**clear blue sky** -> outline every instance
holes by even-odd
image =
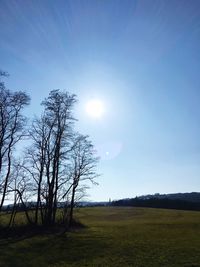
[[[49,91],[56,88],[65,89],[78,95],[79,101],[75,111],[79,119],[77,126],[81,132],[89,134],[102,157],[98,170],[103,174],[99,179],[100,186],[90,189],[90,200],[101,200],[116,199],[150,193],[186,192],[199,191],[200,187],[200,6],[200,0],[181,1],[143,0],[138,1],[130,0],[89,0],[56,1],[22,0],[0,0],[0,68],[9,72],[11,76],[7,81],[7,86],[13,90],[19,89],[26,90],[32,98],[31,106],[26,110],[28,116],[39,113],[41,100],[48,95]],[[92,119],[86,113],[84,108],[87,101],[92,98],[102,99],[105,106],[105,115],[100,119]]]

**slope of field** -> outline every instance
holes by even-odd
[[[76,211],[76,217],[87,227],[62,235],[42,235],[28,238],[21,240],[16,240],[0,239],[0,266],[17,266],[21,267],[26,266],[33,266],[78,267],[91,266],[98,267],[102,266],[143,267],[155,267],[159,266],[166,267],[200,267],[200,212],[183,211],[141,208],[100,207],[96,208],[82,208]]]

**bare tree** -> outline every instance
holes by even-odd
[[[20,164],[20,159],[18,162],[14,162],[13,164],[13,168],[11,176],[12,179],[10,184],[9,184],[7,192],[8,192],[11,199],[11,194],[13,194],[13,200],[14,198],[13,206],[9,223],[9,227],[11,227],[14,223],[15,217],[18,210],[23,210],[25,213],[26,218],[28,223],[32,225],[33,222],[30,215],[30,209],[28,205],[28,200],[30,199],[31,193],[31,189],[32,189],[30,181],[27,178],[27,172],[23,167],[25,162],[21,163]]]
[[[54,90],[50,92],[49,97],[42,102],[44,108],[44,112],[40,119],[34,120],[30,134],[32,141],[32,148],[27,150],[27,158],[29,163],[29,167],[26,167],[35,182],[37,189],[37,193],[35,223],[38,223],[38,212],[40,208],[43,224],[50,225],[55,223],[58,199],[59,197],[59,193],[63,185],[67,180],[65,173],[66,173],[66,163],[67,155],[70,149],[70,144],[73,130],[72,127],[74,119],[72,116],[72,110],[73,106],[76,101],[76,95],[71,95],[67,92],[62,92],[58,90]]]
[[[9,184],[9,178],[10,180],[13,158],[13,153],[17,143],[21,140],[25,133],[24,129],[26,122],[26,120],[22,113],[23,108],[28,105],[30,100],[26,93],[21,91],[13,92],[5,88],[4,82],[0,82],[0,195],[0,210],[1,212],[7,192]],[[7,74],[3,72],[0,72],[0,77]]]
[[[71,151],[70,157],[70,161],[69,174],[71,178],[71,196],[69,216],[68,226],[70,227],[72,225],[73,217],[73,212],[75,204],[75,197],[77,192],[79,192],[79,197],[81,192],[85,194],[84,190],[83,190],[86,185],[84,184],[89,181],[94,184],[98,184],[94,180],[99,176],[97,173],[97,164],[99,160],[99,159],[95,154],[94,148],[91,142],[88,138],[89,137],[84,135],[78,134],[77,133],[74,139],[74,143],[73,148]]]
[[[45,199],[46,187],[45,174],[46,176],[45,167],[48,147],[48,143],[50,132],[44,115],[42,115],[40,119],[35,118],[29,131],[29,136],[32,143],[30,147],[28,147],[25,151],[24,157],[26,160],[22,167],[27,173],[27,179],[32,180],[32,197],[36,200],[35,213],[35,218],[34,220],[35,224],[38,224],[39,212],[40,210],[40,216],[43,224],[44,220],[43,203]]]

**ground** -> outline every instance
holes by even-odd
[[[155,267],[159,266],[166,267],[200,267],[200,212],[184,211],[144,208],[107,207],[83,208],[76,210],[76,217],[86,226],[83,228],[75,228],[71,232],[64,234],[47,234],[34,236],[21,239],[17,238],[6,239],[4,238],[0,239],[0,266],[7,266],[24,267],[32,266],[79,267],[89,266],[100,267],[115,267],[119,266],[126,267],[130,266],[137,267]]]

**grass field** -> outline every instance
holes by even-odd
[[[66,267],[102,266],[125,267],[131,266],[140,267],[154,267],[158,266],[165,267],[195,267],[200,266],[200,212],[183,211],[141,208],[100,207],[96,208],[83,208],[76,211],[76,217],[87,227],[61,235],[43,235],[21,239],[0,239],[0,266],[11,266],[15,267],[32,266],[36,266],[41,267],[45,266]]]

